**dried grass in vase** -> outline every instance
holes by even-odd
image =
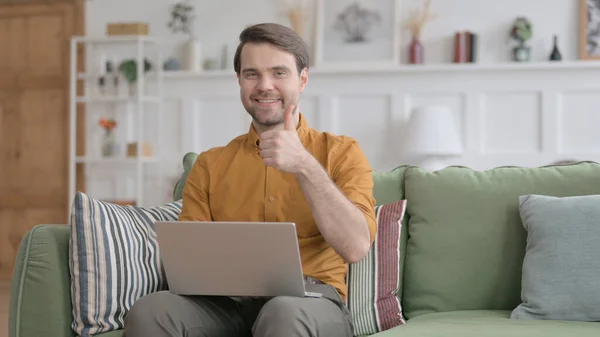
[[[418,10],[411,10],[411,15],[410,13],[408,24],[407,22],[406,26],[411,32],[413,39],[419,39],[422,32],[426,23],[435,19],[435,15],[431,13],[430,8],[431,4],[431,0],[425,0],[425,4],[422,12]]]

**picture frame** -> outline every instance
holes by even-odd
[[[580,0],[579,5],[579,58],[582,60],[600,60],[600,0]]]
[[[400,64],[400,0],[316,0],[315,46],[314,48],[315,66],[319,68],[345,67],[354,66],[391,66]]]

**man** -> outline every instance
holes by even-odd
[[[304,298],[290,297],[234,299],[216,296],[180,296],[165,292],[154,293],[138,300],[126,317],[125,332],[126,337],[183,336],[231,337],[253,336],[262,337],[318,336],[323,337],[350,337],[354,334],[351,317],[345,305],[347,264],[361,260],[368,252],[375,236],[376,226],[374,207],[372,171],[356,140],[311,129],[299,111],[299,98],[308,82],[308,48],[298,35],[288,28],[274,24],[259,24],[245,29],[240,36],[240,43],[234,58],[234,67],[239,81],[241,102],[253,120],[248,133],[234,139],[225,146],[211,149],[200,154],[188,177],[183,194],[182,221],[287,221],[296,223],[303,268],[307,282],[316,283],[324,296],[320,298]]]

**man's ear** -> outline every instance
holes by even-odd
[[[300,91],[302,92],[305,88],[307,84],[308,80],[308,68],[305,67],[301,72],[300,75]]]

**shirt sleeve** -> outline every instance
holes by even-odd
[[[369,229],[371,244],[374,242],[377,229],[376,217],[374,208],[376,203],[373,193],[374,182],[373,181],[373,171],[364,153],[356,140],[349,138],[344,138],[339,147],[333,154],[332,159],[332,179],[344,194],[363,214],[365,218]]]
[[[179,216],[179,221],[211,221],[212,218],[209,205],[209,197],[208,193],[209,179],[209,172],[207,160],[205,153],[201,153],[191,169],[184,187],[182,194],[182,210]]]

